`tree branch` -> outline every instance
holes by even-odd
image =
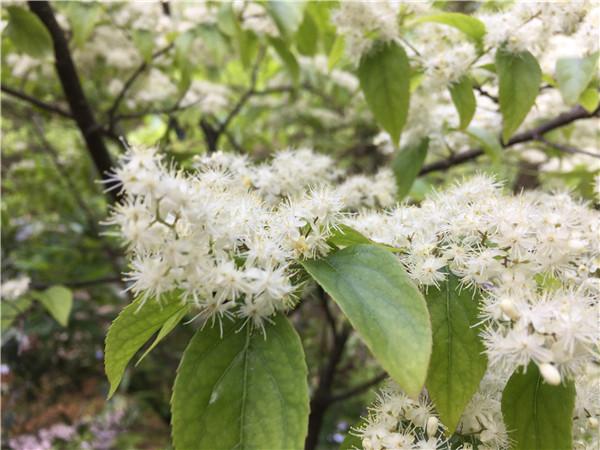
[[[580,106],[577,106],[569,111],[561,114],[555,118],[544,123],[537,127],[515,135],[506,143],[501,144],[503,148],[508,148],[520,143],[536,140],[541,136],[553,130],[567,125],[578,120],[591,118],[599,116],[600,108],[596,109],[594,112],[590,113]],[[457,154],[447,159],[439,161],[423,166],[419,174],[421,176],[435,171],[446,170],[454,166],[462,164],[475,159],[484,154],[483,148],[475,148]]]
[[[354,387],[345,392],[329,397],[329,403],[333,403],[346,400],[347,399],[360,394],[366,391],[372,387],[378,384],[387,378],[388,374],[384,371],[371,379]]]
[[[34,97],[12,88],[5,85],[6,84],[1,84],[1,91],[7,94],[24,101],[40,109],[57,114],[65,118],[74,119],[70,112],[65,110],[58,106],[52,105],[44,102]]]
[[[121,90],[117,96],[108,112],[109,123],[108,127],[110,131],[114,131],[115,126],[119,116],[116,115],[119,107],[128,91],[137,79],[149,66],[148,61],[143,61],[125,82]],[[172,43],[167,46],[153,53],[151,59],[153,60],[166,53],[173,47]]]
[[[537,137],[536,136],[535,140],[542,143],[546,144],[548,146],[565,153],[574,154],[580,154],[589,156],[595,158],[600,158],[600,153],[595,153],[591,152],[571,146],[563,144],[550,141],[546,139],[541,135]]]
[[[103,139],[103,131],[101,126],[97,123],[81,85],[79,77],[71,55],[69,47],[63,31],[56,20],[53,10],[48,1],[28,1],[29,8],[42,22],[49,32],[53,42],[55,58],[55,67],[73,117],[82,135],[97,170],[109,189],[116,186],[117,181],[110,178],[109,173],[112,168],[112,160]],[[116,190],[110,190],[108,194],[112,200],[116,200],[118,196]]]

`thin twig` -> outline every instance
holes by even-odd
[[[600,158],[600,153],[595,153],[564,144],[553,142],[546,139],[541,135],[537,137],[536,136],[535,140],[542,143],[546,144],[548,146],[565,153],[574,154],[580,154],[589,156],[595,158]]]
[[[518,144],[535,140],[539,137],[553,130],[567,125],[581,119],[586,119],[599,116],[600,108],[591,113],[580,106],[577,106],[567,112],[563,113],[533,129],[516,134],[506,143],[501,144],[504,148],[508,148]],[[454,166],[462,164],[475,159],[484,154],[483,148],[475,148],[457,154],[452,157],[423,166],[419,174],[421,176],[435,171],[446,170]]]
[[[340,394],[334,395],[329,398],[329,403],[333,403],[346,400],[357,395],[361,394],[386,379],[388,375],[385,371],[376,376],[371,379],[352,388]]]
[[[147,61],[143,61],[125,82],[121,90],[117,96],[108,112],[109,129],[113,131],[117,122],[117,118],[116,114],[120,105],[124,99],[128,91],[140,75],[149,67],[149,63]],[[168,52],[174,47],[172,43],[153,53],[150,60],[153,60]]]
[[[54,113],[63,117],[67,118],[72,119],[73,117],[70,112],[58,106],[46,103],[40,100],[22,92],[14,89],[1,83],[1,91],[7,94],[24,101],[43,110]]]

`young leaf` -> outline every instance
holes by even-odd
[[[150,345],[138,360],[135,365],[139,365],[144,358],[176,327],[189,311],[190,307],[188,305],[184,305],[180,310],[175,313],[164,322],[152,344]]]
[[[565,102],[570,105],[575,105],[578,101],[581,95],[585,90],[593,77],[597,66],[599,53],[597,52],[589,56],[582,58],[559,58],[556,63],[555,75],[558,87]]]
[[[288,71],[294,81],[297,82],[299,78],[300,72],[300,67],[293,53],[289,49],[284,41],[278,38],[269,38],[269,41]]]
[[[502,147],[496,134],[493,133],[483,128],[475,127],[469,127],[466,131],[466,133],[478,142],[482,147],[484,151],[492,160],[495,163],[499,162],[502,157]]]
[[[114,394],[120,382],[127,365],[134,355],[169,319],[180,312],[186,306],[181,304],[177,295],[173,295],[160,300],[162,305],[153,299],[148,299],[142,306],[142,300],[138,299],[125,307],[111,325],[106,336],[105,347],[105,371],[110,384],[109,398]]]
[[[251,332],[248,326],[240,331],[240,323],[224,322],[222,337],[218,326],[205,328],[197,331],[185,351],[178,370],[173,390],[172,403],[172,432],[175,449],[183,450],[277,449],[302,450],[308,424],[309,402],[307,382],[307,369],[300,339],[286,317],[278,316],[272,324],[267,323],[265,327],[266,339],[261,332]]]
[[[429,393],[440,416],[440,420],[448,427],[449,434],[453,433],[467,404],[475,393],[486,370],[487,362],[484,352],[484,347],[478,335],[478,330],[473,327],[478,321],[478,297],[472,289],[460,286],[460,280],[450,273],[448,279],[437,289],[431,286],[426,295],[433,335],[432,354],[426,384]]]
[[[28,310],[31,305],[32,301],[29,297],[22,297],[14,300],[3,300],[0,304],[0,330],[3,334],[9,328],[18,316]]]
[[[597,88],[587,88],[581,95],[579,99],[579,104],[590,113],[593,113],[597,109],[600,102],[600,97]]]
[[[338,34],[335,38],[334,42],[329,53],[328,60],[328,70],[331,71],[335,65],[339,62],[343,55],[344,51],[345,43],[342,35]]]
[[[304,18],[296,34],[296,45],[299,52],[304,55],[311,56],[315,54],[318,46],[319,30],[317,24],[308,10],[304,15]]]
[[[135,45],[144,60],[148,63],[152,60],[152,58],[154,47],[154,37],[153,32],[148,30],[138,29],[132,31],[132,38]]]
[[[515,371],[509,380],[502,395],[502,413],[512,443],[511,450],[572,450],[572,417],[575,400],[575,388],[572,380],[556,387],[545,383],[539,372],[536,364],[531,362],[524,373],[519,370]]]
[[[404,198],[409,192],[422,167],[426,157],[428,148],[429,138],[423,138],[417,143],[411,144],[401,149],[397,154],[392,163],[392,169],[396,179],[398,199]]]
[[[535,57],[529,52],[512,53],[499,49],[496,53],[496,66],[499,79],[499,97],[500,109],[503,119],[503,128],[502,139],[506,143],[523,121],[535,102],[539,89],[542,77],[541,69]]]
[[[376,246],[360,244],[348,247],[318,260],[306,260],[301,263],[307,271],[337,303],[382,366],[407,394],[414,397],[418,395],[425,381],[431,350],[431,328],[424,298],[406,274],[400,263],[391,253]]]
[[[448,25],[455,28],[463,32],[470,38],[477,42],[481,42],[486,32],[486,29],[484,23],[472,16],[460,13],[452,12],[443,12],[424,16],[417,18],[413,23],[432,22]]]
[[[358,69],[358,75],[361,87],[368,105],[376,120],[390,135],[394,144],[398,143],[402,129],[406,121],[409,104],[410,68],[407,56],[403,48],[398,44],[392,42],[386,43],[380,42],[375,44],[371,50],[362,57]]]
[[[286,38],[292,36],[298,29],[302,22],[305,5],[305,1],[289,1],[278,0],[274,1],[268,1],[266,6],[269,13],[272,17],[280,31],[282,37]]]
[[[476,107],[476,99],[473,90],[472,82],[468,76],[463,76],[459,81],[450,85],[449,89],[451,97],[459,115],[460,121],[459,129],[464,129],[469,125],[475,113]]]
[[[37,16],[28,10],[17,6],[7,6],[8,16],[8,25],[5,33],[12,41],[17,49],[26,53],[34,57],[39,57],[43,56],[51,51],[53,47],[52,39],[47,29]]]
[[[60,325],[64,327],[68,325],[69,316],[72,308],[73,298],[71,290],[62,286],[54,286],[42,292],[37,292],[33,294],[33,297],[37,299]]]

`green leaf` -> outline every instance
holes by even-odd
[[[317,24],[310,13],[308,11],[304,14],[304,18],[296,34],[296,45],[298,50],[301,54],[311,56],[316,53],[318,46],[319,30]]]
[[[422,167],[426,157],[428,148],[429,138],[422,138],[419,142],[410,144],[400,150],[397,154],[392,163],[392,167],[396,180],[398,195],[398,199],[404,198],[409,192]]]
[[[467,134],[478,142],[482,147],[485,153],[488,154],[494,163],[498,163],[502,157],[502,147],[497,135],[483,128],[475,127],[469,127],[466,131]]]
[[[581,95],[586,89],[593,77],[597,67],[599,53],[597,52],[585,58],[559,58],[556,63],[555,75],[558,87],[565,102],[570,105],[575,105],[578,101]]]
[[[148,63],[152,60],[152,58],[154,47],[154,36],[152,32],[148,30],[138,29],[132,31],[132,38],[135,45],[144,60]]]
[[[11,40],[19,51],[25,52],[34,57],[41,57],[50,52],[53,47],[52,39],[47,29],[38,17],[28,10],[17,6],[7,6],[9,21],[5,33]]]
[[[590,113],[593,113],[597,109],[600,102],[600,98],[598,90],[595,88],[587,88],[581,95],[579,99],[579,104]]]
[[[219,327],[205,328],[197,331],[185,351],[178,370],[173,390],[172,403],[172,430],[174,447],[179,450],[220,450],[241,449],[252,450],[275,449],[303,450],[308,423],[309,404],[306,363],[300,339],[286,317],[278,315],[272,323],[265,326],[266,338],[259,332],[251,332],[249,327],[240,330],[240,323],[224,323],[221,337]]]
[[[300,67],[295,57],[286,44],[282,39],[270,37],[269,41],[288,71],[294,81],[297,82],[299,78],[300,74]]]
[[[389,252],[373,245],[355,245],[330,254],[325,258],[318,260],[308,260],[300,262],[307,271],[337,303],[382,366],[409,396],[417,397],[425,381],[431,350],[431,328],[424,298],[406,274],[399,261]]]
[[[161,300],[162,304],[153,299],[148,299],[144,304],[140,298],[125,307],[111,325],[106,336],[105,347],[105,371],[110,383],[109,398],[114,394],[121,380],[126,367],[130,360],[145,343],[172,317],[187,306],[182,305],[177,295],[172,295]]]
[[[460,13],[452,12],[444,12],[420,17],[415,19],[413,23],[433,22],[451,26],[463,32],[470,38],[480,43],[486,33],[486,29],[484,23],[472,16]]]
[[[507,430],[512,443],[511,450],[572,450],[572,417],[575,400],[575,388],[573,382],[569,381],[557,386],[550,385],[544,382],[536,365],[532,361],[527,368],[526,374],[519,370],[515,371],[509,380],[502,395],[502,412]]]
[[[31,305],[32,301],[29,297],[22,297],[14,300],[4,300],[0,302],[0,315],[1,319],[0,324],[0,329],[2,333],[9,329],[16,318],[21,314],[28,310]]]
[[[344,224],[340,224],[333,232],[328,241],[329,243],[342,248],[357,244],[368,244],[378,246],[393,252],[400,252],[401,250],[384,244],[376,243],[353,228]]]
[[[286,1],[281,0],[277,1],[268,1],[266,6],[269,13],[272,17],[280,31],[281,35],[285,38],[291,37],[298,29],[303,19],[305,5],[305,1]]]
[[[406,121],[409,105],[410,68],[407,56],[403,48],[399,45],[392,42],[387,43],[379,42],[374,45],[372,49],[361,58],[358,70],[358,75],[361,87],[368,105],[376,120],[390,135],[394,144],[398,143],[402,129]]]
[[[68,326],[69,316],[72,308],[73,298],[71,290],[63,286],[54,286],[42,292],[33,292],[33,297],[39,301],[58,323],[64,327]]]
[[[452,100],[459,114],[460,122],[459,128],[464,129],[469,125],[475,113],[476,107],[476,99],[473,90],[473,86],[471,80],[468,76],[463,76],[459,81],[450,85],[449,88]]]
[[[499,97],[500,109],[503,119],[503,128],[502,139],[506,143],[523,121],[534,104],[538,93],[542,77],[541,69],[535,57],[529,52],[512,53],[499,49],[496,53],[496,66],[499,79]]]
[[[328,70],[331,71],[335,65],[339,62],[342,57],[344,52],[345,42],[343,37],[340,33],[336,37],[328,56]]]
[[[448,278],[438,289],[430,287],[426,295],[433,335],[432,353],[426,386],[442,422],[447,426],[450,435],[454,432],[465,408],[478,388],[487,366],[487,359],[483,353],[485,349],[474,326],[478,321],[478,304],[479,296],[471,289],[460,286],[460,280],[450,273]]]
[[[73,41],[76,46],[80,47],[84,45],[92,34],[95,27],[100,20],[102,15],[102,8],[101,4],[77,2],[69,2],[63,4],[66,13],[73,32]]]
[[[156,337],[153,342],[142,355],[138,360],[135,365],[138,366],[145,357],[167,336],[179,323],[185,316],[189,311],[190,307],[186,305],[166,320],[160,329]]]

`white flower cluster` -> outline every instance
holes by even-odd
[[[270,162],[259,165],[250,165],[246,157],[218,152],[198,159],[194,173],[184,173],[166,165],[153,149],[131,151],[117,169],[114,176],[122,185],[127,200],[117,206],[107,224],[118,225],[120,235],[127,245],[131,258],[131,270],[127,275],[131,290],[145,300],[152,298],[159,300],[163,294],[179,290],[183,300],[196,306],[203,318],[212,320],[233,317],[250,320],[259,327],[275,312],[288,310],[294,303],[294,261],[326,254],[329,250],[327,239],[342,217],[342,210],[366,205],[389,204],[395,196],[395,184],[390,173],[377,176],[372,180],[365,177],[349,178],[336,189],[330,182],[342,174],[335,170],[329,157],[316,154],[309,150],[283,151],[276,154]]]
[[[332,23],[337,26],[337,31],[344,36],[347,54],[356,61],[360,58],[363,53],[369,49],[375,38],[387,41],[397,39],[399,31],[398,22],[399,2],[384,1],[380,2],[368,2],[341,2],[339,8],[332,15]]]
[[[30,282],[30,278],[26,276],[22,276],[15,278],[4,281],[0,286],[0,298],[3,300],[14,300],[26,293],[29,289]]]
[[[357,435],[361,437],[364,450],[400,449],[413,450],[434,450],[445,447],[447,441],[443,436],[443,427],[434,413],[434,407],[425,395],[420,396],[418,400],[413,400],[406,395],[391,381],[386,387],[381,390],[376,401],[370,408],[370,413],[364,426],[354,431]]]
[[[583,45],[587,52],[594,52],[589,46],[598,46],[598,6],[592,8],[592,3],[585,1],[576,1],[572,2],[516,2],[509,8],[499,13],[480,15],[480,18],[486,26],[485,45],[496,49],[504,45],[509,52],[519,52],[527,50],[536,52],[545,49],[550,38],[556,34],[571,34],[576,31],[575,37]]]
[[[561,192],[553,195],[536,192],[529,192],[514,196],[504,195],[497,183],[486,177],[480,176],[432,196],[419,206],[399,206],[388,213],[365,212],[349,220],[349,224],[373,239],[405,250],[400,258],[415,281],[424,286],[437,285],[446,278],[445,267],[461,278],[463,284],[476,286],[484,292],[483,318],[487,325],[484,336],[491,363],[509,371],[533,361],[540,366],[551,365],[563,377],[580,373],[592,356],[599,340],[598,317],[600,298],[600,280],[596,273],[600,266],[600,214]]]

